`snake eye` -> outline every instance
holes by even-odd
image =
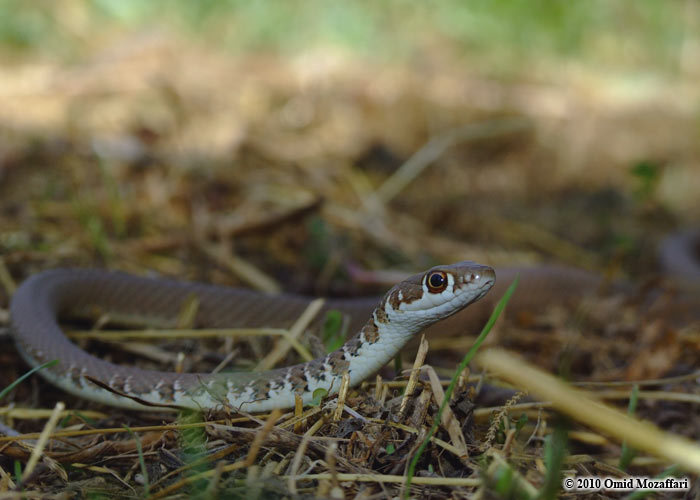
[[[446,273],[442,271],[433,271],[426,276],[426,281],[428,288],[431,293],[439,293],[443,291],[447,288],[448,281]]]

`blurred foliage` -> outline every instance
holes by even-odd
[[[68,0],[29,3],[18,0],[4,0],[0,5],[0,45],[6,51],[33,50],[70,59],[114,32],[125,30],[139,30],[147,33],[162,30],[176,31],[194,39],[217,44],[235,51],[261,50],[291,52],[318,46],[335,46],[380,58],[412,60],[435,55],[436,48],[477,56],[493,69],[506,70],[514,64],[519,67],[544,56],[579,58],[614,69],[635,69],[652,66],[659,70],[674,70],[679,66],[684,40],[694,37],[692,3],[649,0],[566,2],[550,0],[514,0],[494,2],[484,0],[428,2],[413,0],[335,2],[290,0],[280,1],[205,0],[196,2],[184,0]]]
[[[636,183],[635,195],[637,196],[639,200],[648,201],[652,199],[659,182],[661,174],[661,169],[659,165],[650,161],[643,160],[635,164],[630,168],[630,172]]]
[[[325,317],[322,331],[324,344],[326,346],[327,352],[332,352],[340,348],[346,342],[346,332],[343,331],[343,317],[341,312],[337,310],[332,310],[327,312]]]

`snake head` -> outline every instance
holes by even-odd
[[[384,319],[398,326],[423,328],[428,325],[452,315],[468,305],[480,299],[488,292],[495,282],[495,272],[492,268],[469,261],[464,261],[458,263],[433,267],[425,272],[412,276],[396,285],[386,294],[377,311],[377,321]]]

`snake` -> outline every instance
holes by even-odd
[[[199,301],[194,326],[203,328],[252,327],[290,327],[308,306],[311,298],[293,294],[269,295],[249,290],[90,269],[52,269],[29,277],[13,294],[10,306],[11,328],[20,355],[33,367],[57,359],[59,363],[39,371],[49,382],[74,395],[108,405],[139,410],[178,408],[210,409],[231,408],[251,412],[293,407],[298,397],[306,404],[313,400],[316,391],[323,388],[330,396],[338,392],[343,375],[347,373],[352,387],[360,383],[393,358],[419,331],[452,330],[460,334],[481,328],[507,285],[518,275],[521,281],[507,309],[511,315],[537,310],[550,303],[578,303],[582,296],[595,294],[606,281],[600,274],[575,268],[549,265],[519,268],[493,268],[467,261],[433,268],[402,280],[378,299],[327,299],[318,317],[333,309],[347,313],[354,336],[337,350],[306,363],[262,372],[234,372],[215,374],[154,371],[109,363],[85,352],[68,339],[58,323],[61,317],[108,315],[110,319],[127,324],[156,324],[165,328],[174,327],[184,304],[194,296]],[[700,280],[700,230],[676,233],[663,241],[658,254],[663,273],[697,291]],[[656,308],[652,313],[686,321],[700,321],[700,308],[696,294],[665,302],[665,308]]]
[[[147,370],[114,364],[90,355],[69,340],[58,323],[61,317],[90,315],[97,311],[117,320],[155,322],[165,325],[174,321],[185,304],[195,296],[198,304],[194,326],[204,328],[234,327],[243,324],[254,327],[286,327],[306,309],[309,299],[295,295],[266,295],[248,290],[131,275],[119,272],[88,269],[57,269],[45,271],[30,277],[14,293],[10,306],[11,327],[19,353],[30,366],[39,366],[53,360],[58,362],[39,371],[49,382],[74,395],[104,404],[131,409],[185,408],[258,412],[294,407],[299,396],[304,404],[310,403],[319,388],[329,395],[337,394],[346,373],[351,387],[357,385],[390,361],[412,337],[429,326],[454,314],[483,297],[496,282],[493,268],[468,261],[436,267],[407,278],[389,289],[367,314],[367,299],[338,299],[325,301],[324,310],[339,309],[365,321],[347,342],[327,355],[302,364],[260,372],[180,373]]]

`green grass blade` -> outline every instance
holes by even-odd
[[[619,468],[625,472],[636,454],[635,450],[628,446],[626,441],[623,441],[622,446],[621,454],[619,462]],[[638,385],[634,385],[631,392],[628,407],[628,415],[633,417],[636,411],[639,389]]]
[[[140,440],[131,429],[131,428],[127,426],[123,426],[134,440],[136,445],[139,461],[140,466],[142,473],[144,481],[144,485],[145,497],[149,496],[150,485],[148,471],[146,467],[142,446]]]
[[[554,500],[558,498],[562,483],[562,469],[564,465],[564,460],[567,454],[568,430],[568,421],[564,419],[559,419],[552,434],[547,436],[545,444],[545,457],[546,474],[543,486],[538,497],[541,500]]]
[[[52,360],[40,365],[33,368],[13,382],[3,390],[0,393],[0,401],[11,391],[22,382],[36,372],[42,369],[50,367],[56,365],[58,362],[58,360]]]
[[[443,402],[440,407],[432,425],[429,431],[410,462],[407,474],[405,497],[408,498],[411,481],[415,473],[416,466],[421,456],[438,427],[441,421],[441,417],[445,407],[449,402],[454,391],[459,376],[471,361],[484,341],[513,294],[517,286],[519,275],[514,280],[496,306],[489,319],[474,343],[462,360],[454,374],[451,381],[446,390]]]

